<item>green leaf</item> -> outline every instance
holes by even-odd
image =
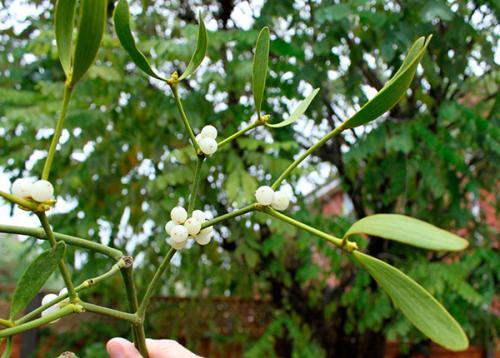
[[[263,99],[267,72],[270,42],[270,33],[268,27],[264,27],[259,34],[256,45],[255,54],[253,60],[253,68],[252,87],[255,106],[257,113],[260,118],[261,107]]]
[[[207,50],[208,40],[207,31],[204,23],[203,18],[200,11],[199,18],[199,23],[197,41],[197,45],[195,51],[192,56],[189,63],[184,72],[178,79],[179,81],[184,79],[193,74],[202,62],[206,54]]]
[[[353,255],[362,266],[377,282],[391,298],[395,306],[399,308],[412,324],[433,341],[452,351],[460,351],[465,350],[468,346],[468,339],[461,327],[458,323],[434,297],[422,287],[412,279],[394,267],[378,259],[362,253],[358,251],[353,251]]]
[[[107,1],[99,0],[82,0],[80,4],[79,18],[73,63],[73,71],[70,83],[74,84],[83,76],[94,62],[98,52],[105,29],[107,16]]]
[[[310,104],[320,90],[321,89],[317,88],[310,93],[296,108],[289,117],[289,118],[281,122],[274,124],[266,123],[266,126],[273,128],[278,128],[286,126],[291,124],[301,117],[300,116],[308,109],[308,108]]]
[[[55,247],[42,253],[29,265],[20,278],[16,286],[12,299],[10,319],[15,319],[16,315],[23,310],[26,306],[37,294],[54,271],[55,271],[64,255],[66,245],[62,242],[58,242]]]
[[[369,122],[377,118],[397,104],[404,95],[411,83],[416,71],[418,65],[423,56],[432,36],[430,36],[426,39],[422,37],[417,40],[410,49],[401,67],[396,73],[377,94],[376,96],[369,101],[355,114],[342,124],[343,129],[353,128]]]
[[[358,221],[351,226],[344,236],[345,237],[355,234],[366,234],[380,237],[414,246],[431,250],[438,250],[457,251],[465,249],[469,244],[466,240],[458,236],[423,221],[402,215],[394,214],[378,214],[366,217]]]
[[[127,0],[120,0],[115,9],[113,17],[117,35],[122,46],[127,52],[137,66],[148,75],[157,79],[165,80],[152,69],[148,61],[141,51],[139,51],[137,47],[131,31],[130,22],[130,14]]]
[[[76,0],[58,0],[55,7],[55,34],[59,58],[64,71],[67,77],[68,77],[71,72],[72,60],[72,39],[76,6]]]

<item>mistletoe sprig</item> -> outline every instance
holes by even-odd
[[[196,159],[194,177],[187,208],[175,207],[170,212],[171,220],[165,224],[170,249],[164,256],[142,297],[137,294],[133,274],[133,258],[116,249],[85,239],[54,232],[45,213],[56,204],[53,185],[48,180],[73,90],[95,60],[105,28],[106,18],[106,2],[99,0],[79,0],[60,0],[56,2],[55,23],[55,34],[60,61],[66,77],[63,99],[59,116],[40,180],[36,182],[21,179],[12,184],[11,193],[0,191],[0,196],[23,209],[33,212],[40,220],[41,228],[0,225],[0,232],[24,235],[50,241],[51,248],[38,256],[28,267],[19,280],[12,298],[9,318],[0,318],[0,339],[7,339],[7,344],[2,357],[9,357],[12,336],[58,320],[63,317],[88,311],[130,322],[134,343],[143,356],[147,357],[144,326],[151,297],[158,289],[164,273],[175,253],[185,248],[189,239],[201,245],[207,245],[212,238],[214,226],[223,221],[257,211],[306,231],[332,244],[367,271],[391,298],[395,306],[428,338],[448,349],[458,351],[468,348],[468,339],[459,324],[435,298],[416,282],[396,268],[374,257],[362,253],[350,238],[355,233],[375,236],[430,250],[457,251],[465,249],[468,244],[464,239],[420,220],[397,214],[379,214],[366,217],[354,223],[341,238],[293,218],[286,213],[291,199],[279,187],[303,161],[329,140],[343,131],[363,125],[379,117],[398,103],[410,85],[431,38],[420,37],[409,50],[400,68],[381,90],[356,113],[305,151],[272,183],[263,183],[255,192],[255,202],[207,221],[204,211],[196,209],[202,169],[206,158],[217,154],[217,149],[258,127],[267,127],[270,131],[292,124],[303,115],[320,90],[315,88],[287,118],[275,123],[262,109],[265,93],[271,33],[267,27],[263,28],[257,39],[253,61],[252,88],[256,117],[252,124],[217,142],[217,128],[208,124],[197,135],[192,128],[178,92],[178,86],[198,69],[207,54],[208,36],[203,19],[200,13],[196,48],[183,73],[179,76],[177,72],[164,76],[151,67],[146,57],[138,48],[131,31],[129,7],[126,0],[119,0],[113,16],[116,33],[121,44],[137,67],[147,75],[167,84],[170,88]],[[65,253],[67,245],[103,254],[115,263],[112,268],[101,275],[75,285],[66,264]],[[122,276],[129,306],[128,312],[96,305],[82,299],[85,291],[119,272]],[[40,307],[22,317],[18,316],[58,268],[66,286],[58,293],[45,296]]]

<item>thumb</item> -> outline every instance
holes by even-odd
[[[135,347],[131,342],[123,338],[114,338],[107,342],[106,348],[110,358],[141,358],[140,354]]]

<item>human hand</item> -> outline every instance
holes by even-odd
[[[200,358],[177,342],[173,340],[161,339],[163,340],[146,339],[146,344],[149,355],[149,358]],[[140,358],[142,357],[135,347],[133,343],[123,338],[114,338],[107,342],[106,348],[110,358]]]

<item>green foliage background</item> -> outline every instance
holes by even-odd
[[[463,1],[267,1],[253,9],[255,20],[250,29],[240,29],[229,16],[241,1],[153,1],[132,1],[136,35],[142,49],[150,53],[154,65],[164,74],[184,69],[195,43],[197,9],[203,10],[210,31],[207,65],[180,91],[193,128],[214,124],[223,138],[251,120],[251,53],[260,28],[267,24],[271,28],[270,71],[263,110],[277,123],[290,110],[290,99],[301,98],[309,86],[322,88],[303,121],[292,127],[271,131],[261,128],[220,151],[209,160],[200,193],[205,210],[220,214],[250,201],[257,186],[277,177],[300,150],[331,130],[369,98],[370,89],[379,89],[401,63],[402,54],[419,35],[435,35],[406,99],[375,123],[332,140],[295,173],[292,183],[298,200],[294,216],[340,236],[354,219],[380,212],[404,213],[463,234],[471,244],[465,253],[444,256],[373,238],[361,242],[372,255],[379,256],[401,268],[435,295],[461,323],[473,343],[486,347],[498,335],[499,319],[492,312],[492,303],[499,286],[497,231],[485,223],[483,212],[477,210],[481,190],[497,194],[500,151],[498,65],[494,59],[498,38],[499,3],[485,0]],[[174,101],[165,87],[138,72],[119,45],[110,23],[96,65],[77,87],[72,100],[62,144],[53,166],[57,194],[72,205],[68,212],[51,216],[55,230],[111,244],[137,257],[139,288],[144,288],[167,249],[163,228],[171,208],[186,199],[195,169]],[[405,351],[425,351],[428,342],[392,307],[389,298],[363,273],[331,247],[308,235],[257,214],[217,226],[217,240],[204,248],[196,246],[179,254],[165,277],[163,294],[176,295],[181,281],[184,295],[196,297],[229,295],[247,298],[258,296],[271,300],[273,319],[262,338],[256,341],[240,335],[232,338],[243,342],[248,357],[276,356],[362,356],[368,352],[380,355],[385,339],[399,339]],[[44,156],[61,99],[64,75],[58,61],[52,29],[52,4],[47,1],[30,1],[41,15],[28,18],[20,30],[5,26],[0,33],[0,166],[12,179],[29,174],[39,176]],[[304,199],[295,182],[311,180],[319,167],[329,180],[337,178],[353,205],[350,215],[324,218],[319,202]],[[79,280],[103,272],[110,264],[97,255],[87,254],[78,256],[85,264],[73,273]],[[105,302],[123,302],[116,289],[118,281],[106,286]],[[0,20],[6,20],[13,1],[4,0]],[[337,286],[327,285],[332,276],[337,279]],[[498,210],[498,195],[490,205]]]

